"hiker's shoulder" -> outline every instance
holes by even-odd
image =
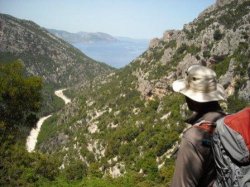
[[[205,137],[203,136],[207,136],[204,130],[201,129],[197,127],[199,126],[194,125],[186,131],[183,136],[186,139],[194,141],[197,140],[201,140]]]
[[[215,123],[216,122],[220,119],[226,116],[226,113],[222,111],[216,111],[212,112],[209,112],[205,114],[204,113],[203,120],[211,123]]]

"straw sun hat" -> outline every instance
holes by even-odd
[[[183,79],[174,81],[172,86],[175,92],[179,92],[193,100],[199,102],[207,102],[214,101],[225,100],[225,91],[222,85],[218,84],[216,78],[216,73],[212,70],[206,67],[199,65],[191,65],[186,72],[186,77]]]

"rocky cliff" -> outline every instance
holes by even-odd
[[[131,176],[138,186],[157,186],[169,184],[173,171],[173,155],[180,135],[186,126],[183,119],[187,116],[188,112],[182,96],[173,92],[171,86],[173,81],[183,76],[185,71],[189,65],[199,63],[212,68],[217,72],[218,80],[226,89],[228,96],[228,101],[223,104],[226,111],[234,112],[250,104],[250,60],[250,50],[249,46],[250,40],[250,0],[236,0],[226,1],[218,0],[215,4],[204,11],[193,21],[185,25],[182,30],[171,30],[164,33],[162,38],[153,39],[148,50],[126,67],[112,74],[105,79],[90,86],[88,90],[81,91],[71,104],[66,107],[44,124],[39,141],[38,150],[56,155],[61,162],[61,169],[69,167],[76,159],[87,165],[88,175],[101,177],[109,175],[113,177],[124,176]]]

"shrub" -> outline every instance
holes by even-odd
[[[79,160],[75,161],[72,161],[70,165],[68,165],[65,169],[65,175],[67,179],[71,181],[74,180],[78,180],[83,179],[86,175],[87,177],[87,165],[81,161]]]
[[[218,41],[222,39],[223,35],[219,29],[215,30],[215,31],[213,35],[214,40]]]
[[[230,113],[234,113],[242,109],[250,104],[249,102],[243,99],[242,99],[235,95],[231,95],[233,96],[229,96],[227,102],[228,100],[228,112]]]

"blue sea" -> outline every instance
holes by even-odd
[[[75,47],[79,49],[85,54],[96,61],[103,62],[113,67],[117,68],[121,68],[125,66],[131,62],[133,60],[144,52],[148,48],[149,42],[148,40],[134,40],[128,39],[130,40],[122,40],[111,42],[106,42],[84,43],[77,43],[73,44]]]

